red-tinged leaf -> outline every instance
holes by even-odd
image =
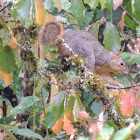
[[[58,133],[60,132],[62,128],[63,118],[62,118],[58,120],[57,120],[55,124],[52,128],[52,131],[57,134]]]
[[[133,113],[133,107],[135,104],[136,98],[136,94],[134,91],[132,94],[132,91],[127,91],[126,93],[122,98],[120,102],[120,106],[121,104],[120,109],[120,110],[122,114],[122,115],[126,116],[131,117]]]
[[[124,0],[113,0],[113,5],[114,3],[113,8],[115,10],[120,6],[122,5],[123,1]]]
[[[64,116],[64,122],[63,129],[66,130],[66,131],[68,135],[73,134],[78,130],[74,128],[73,127],[72,122],[70,120],[69,121],[65,115]]]
[[[134,47],[134,52],[136,53],[140,53],[140,38],[137,38],[134,43],[135,44]]]
[[[79,112],[79,116],[80,120],[87,120],[89,118],[89,114],[84,110],[83,110]]]
[[[126,12],[125,10],[122,14],[120,24],[121,30],[121,34],[123,34],[124,26],[124,18],[126,14]]]
[[[103,129],[104,125],[104,112],[102,111],[99,115],[97,125],[98,130],[100,133]]]
[[[131,96],[130,102],[133,108],[134,105],[135,107],[136,97],[136,93],[134,92]]]
[[[0,133],[0,139],[3,139],[4,137],[4,135],[1,131]]]
[[[93,123],[92,123],[89,128],[88,130],[90,134],[93,134],[97,132],[98,130],[97,124]]]

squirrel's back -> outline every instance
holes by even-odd
[[[63,38],[65,43],[67,44],[69,48],[71,48],[74,53],[86,59],[87,59],[88,63],[87,62],[87,67],[92,70],[97,70],[97,73],[112,72],[120,73],[124,73],[126,70],[127,69],[125,63],[122,59],[120,55],[120,52],[114,53],[116,52],[111,52],[105,49],[103,45],[98,41],[94,35],[89,32],[81,30],[74,30],[68,29],[63,32],[63,30],[62,25],[56,22],[49,22],[51,23],[47,23],[41,30],[39,35],[39,39],[42,45],[46,47],[50,45],[54,45],[54,44],[59,46],[59,53],[63,56],[69,55],[69,49],[68,49],[64,46],[62,44],[58,44],[60,38]]]

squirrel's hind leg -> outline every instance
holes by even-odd
[[[94,71],[95,67],[95,59],[94,54],[92,54],[86,57],[87,61],[87,65],[86,63],[87,68],[89,68],[89,69]]]

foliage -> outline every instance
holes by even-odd
[[[66,0],[18,0],[18,2],[9,2],[5,1],[0,1],[0,89],[0,102],[1,106],[0,113],[1,116],[0,121],[0,139],[4,139],[8,138],[13,140],[20,139],[44,139],[50,137],[50,139],[57,139],[63,138],[61,134],[64,130],[64,139],[69,139],[72,135],[73,139],[84,140],[88,140],[92,139],[97,140],[111,139],[116,140],[124,140],[131,138],[140,137],[139,133],[140,127],[140,78],[139,74],[140,64],[140,16],[140,4],[139,0],[130,1],[124,0],[115,1],[115,0]],[[58,46],[51,46],[44,51],[46,60],[40,60],[38,57],[39,46],[38,41],[38,32],[45,23],[53,20],[57,20],[65,24],[69,28],[87,30],[96,36],[103,45],[110,51],[122,51],[121,55],[127,64],[129,69],[128,75],[124,77],[124,75],[118,76],[114,74],[112,76],[123,88],[110,85],[105,86],[103,79],[98,75],[85,68],[86,63],[80,56],[73,56],[62,58],[58,52]],[[126,6],[126,12],[123,11]]]

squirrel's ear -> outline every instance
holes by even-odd
[[[120,58],[121,52],[122,51],[120,51],[116,52],[113,56],[113,58]]]

